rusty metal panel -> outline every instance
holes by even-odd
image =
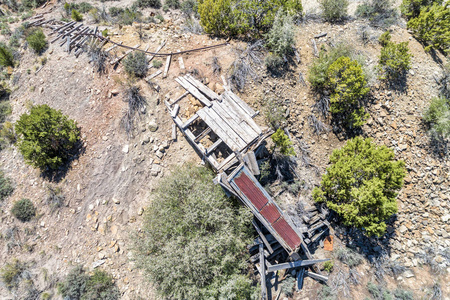
[[[271,224],[275,222],[281,215],[279,211],[275,205],[271,203],[268,203],[260,212],[263,217]]]
[[[256,207],[258,211],[262,211],[261,210],[269,201],[261,191],[253,182],[244,172],[241,172],[234,180],[236,184],[244,195],[249,199],[252,204]]]
[[[301,243],[300,237],[297,234],[293,229],[282,216],[276,222],[272,224],[272,225],[275,230],[283,239],[288,245],[291,249],[295,249],[299,247]]]

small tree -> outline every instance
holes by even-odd
[[[33,204],[29,199],[24,198],[20,200],[16,202],[15,202],[11,210],[11,213],[18,219],[23,222],[25,222],[29,221],[35,216],[36,212],[36,210]]]
[[[125,58],[123,62],[125,70],[128,74],[133,76],[140,77],[144,77],[146,74],[148,70],[148,64],[146,56],[146,54],[142,52],[137,52],[135,53],[131,53]]]
[[[392,42],[387,42],[382,48],[380,54],[378,68],[381,74],[380,78],[390,80],[396,80],[400,78],[405,75],[406,71],[410,69],[411,62],[410,60],[411,56],[409,52],[408,46],[408,42],[402,42],[397,44]]]
[[[366,235],[382,236],[386,230],[386,220],[398,211],[396,200],[397,194],[403,184],[403,179],[405,175],[404,161],[394,161],[394,152],[385,146],[378,146],[369,139],[364,139],[357,137],[348,141],[343,148],[334,151],[330,158],[331,165],[322,177],[321,186],[313,190],[313,197],[316,202],[324,202],[342,218],[345,225],[352,226],[365,230]]]
[[[348,6],[349,4],[348,0],[320,0],[320,5],[322,9],[322,15],[324,19],[330,22],[335,22],[343,20],[347,15]]]
[[[433,5],[434,3],[441,4],[442,4],[443,0],[402,0],[402,3],[400,7],[401,12],[404,17],[408,20],[418,17],[422,8],[428,7]]]
[[[86,285],[89,277],[85,272],[81,266],[77,266],[72,269],[66,277],[64,281],[58,283],[58,291],[64,298],[73,299],[81,299],[81,296],[85,293],[86,289]]]
[[[427,51],[433,48],[436,49],[440,49],[446,53],[450,53],[450,4],[448,1],[442,4],[436,3],[429,7],[422,8],[418,17],[410,19],[407,24],[407,27],[412,30],[417,39],[426,44],[425,50]]]
[[[45,49],[47,45],[47,40],[41,28],[34,30],[31,34],[30,33],[26,39],[30,47],[38,54],[39,54]]]
[[[153,195],[153,199],[145,214],[143,229],[135,239],[135,256],[138,263],[155,285],[162,298],[181,299],[225,299],[231,295],[236,295],[234,299],[250,299],[254,290],[248,277],[242,271],[247,268],[246,244],[251,240],[249,211],[243,206],[233,205],[220,187],[211,184],[214,175],[207,169],[189,165],[173,172],[163,180]]]
[[[71,14],[71,18],[76,21],[79,22],[83,20],[83,17],[81,13],[74,9],[72,9]]]
[[[6,67],[10,66],[13,67],[14,65],[14,60],[13,55],[10,50],[7,49],[7,48],[0,45],[0,66]]]
[[[279,128],[277,130],[271,137],[276,146],[280,149],[280,153],[287,156],[294,156],[296,155],[295,151],[293,147],[293,143],[285,133],[283,129]]]
[[[18,147],[25,159],[27,163],[42,170],[48,169],[56,169],[66,162],[79,139],[80,132],[75,121],[69,119],[58,110],[53,109],[46,105],[32,106],[30,113],[21,115],[15,126],[16,132],[18,136]]]
[[[335,114],[343,114],[345,117],[345,122],[352,127],[358,127],[363,125],[368,116],[363,107],[361,107],[360,102],[361,98],[365,96],[369,91],[363,70],[357,61],[354,61],[347,57],[340,57],[327,69],[328,84],[327,84],[331,92],[330,103],[330,111]]]

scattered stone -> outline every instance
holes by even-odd
[[[415,276],[413,272],[410,270],[406,270],[403,274],[404,277],[409,278],[413,277]]]
[[[91,268],[94,269],[104,264],[105,262],[105,260],[101,259],[103,260],[98,260],[93,263],[92,264]]]
[[[116,204],[120,204],[120,200],[116,198],[113,198],[113,202]]]
[[[161,151],[157,150],[155,154],[160,160],[164,155]]]
[[[113,95],[115,95],[119,94],[119,90],[115,89],[114,89],[109,92]]]
[[[156,132],[158,130],[158,126],[155,120],[153,120],[149,122],[148,127],[151,132]]]
[[[124,146],[122,150],[122,152],[127,153],[129,152],[129,145],[128,144]]]

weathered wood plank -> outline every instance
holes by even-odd
[[[217,128],[215,128],[209,124],[205,121],[213,130],[216,133],[223,139],[217,131],[219,129],[220,129],[225,132],[228,137],[232,139],[233,143],[232,144],[228,144],[228,142],[226,142],[232,151],[240,151],[246,147],[247,145],[246,141],[235,131],[231,128],[230,124],[229,124],[222,119],[217,113],[217,112],[210,108],[205,107],[205,108],[201,109],[206,112],[211,118],[215,124],[216,124]],[[233,145],[237,145],[237,148],[233,149]]]
[[[173,124],[172,125],[172,140],[175,141],[177,140],[177,127],[175,123]]]
[[[223,140],[219,138],[215,143],[208,148],[207,149],[207,155],[216,149],[223,141]]]
[[[273,266],[267,268],[267,272],[272,272],[280,270],[293,268],[310,266],[315,264],[331,260],[329,259],[317,259],[315,260],[300,260],[293,262],[283,263],[275,265],[271,265]]]
[[[162,70],[159,70],[154,73],[145,78],[145,81],[149,81],[156,77],[162,73]]]
[[[242,118],[240,118],[238,114],[232,109],[224,103],[222,102],[215,101],[212,107],[225,121],[229,122],[233,129],[240,135],[241,135],[246,142],[248,144],[255,140],[259,135],[252,127],[247,125]]]
[[[54,30],[57,32],[61,33],[67,29],[68,28],[74,25],[75,23],[76,25],[76,21],[72,21],[68,23],[67,23],[56,29]]]
[[[166,42],[165,39],[160,46],[159,46],[155,52],[155,53],[159,53],[160,50],[165,46]],[[155,56],[153,55],[149,55],[151,56],[147,56],[148,63],[150,63]]]
[[[182,124],[181,128],[184,129],[191,125],[198,117],[199,119],[199,115],[197,114],[195,114],[191,116],[186,122]]]
[[[180,109],[180,106],[177,104],[176,104],[171,112],[172,119],[173,118],[177,116]]]
[[[224,92],[221,96],[222,96],[223,102],[225,102],[226,103],[222,105],[228,105],[233,108],[233,110],[243,121],[241,122],[244,122],[254,130],[258,135],[262,135],[262,131],[261,129],[256,123],[247,113],[243,112],[237,104],[232,100],[228,94],[228,92]]]
[[[254,219],[253,218],[252,223],[256,230],[263,242],[270,254],[274,253],[273,252],[273,250],[270,244],[267,240],[262,231]]]
[[[114,44],[114,45],[110,47],[105,50],[105,53],[107,53],[116,48],[116,46],[117,48],[119,43],[120,45],[124,43],[122,41],[117,44]]]
[[[171,61],[172,55],[168,55],[170,56],[167,56],[166,61],[163,77],[164,78],[166,78],[168,74],[169,69]]]
[[[180,101],[185,97],[190,94],[189,93],[187,90],[186,92],[185,92],[170,104],[173,105]]]
[[[174,80],[177,82],[186,90],[190,92],[193,96],[203,103],[205,106],[210,107],[212,104],[204,95],[199,92],[197,88],[196,88],[188,82],[183,78],[181,77],[179,77]]]
[[[258,113],[259,112],[256,112],[246,103],[235,94],[234,93],[230,91],[228,94],[233,101],[242,108],[242,110],[248,114],[251,118],[255,117]]]
[[[179,65],[181,72],[185,73],[183,72],[185,72],[185,67],[183,59],[180,55],[178,58]]]
[[[267,298],[267,289],[266,285],[265,268],[265,262],[263,245],[261,243],[259,247],[260,263],[260,267],[261,285],[261,296],[263,300],[266,300]]]
[[[220,170],[227,170],[229,166],[233,165],[238,162],[239,162],[236,157],[235,153],[230,154],[225,160],[221,162],[217,169]]]
[[[320,275],[316,273],[308,271],[305,271],[305,275],[314,279],[325,282],[326,283],[328,281],[328,277],[323,275]]]
[[[219,95],[217,94],[208,87],[193,77],[189,74],[188,74],[183,77],[187,80],[187,81],[196,87],[199,91],[205,95],[211,100],[217,100],[219,99]]]
[[[257,163],[255,155],[253,151],[249,151],[248,153],[243,156],[243,160],[247,163],[248,167],[250,168],[254,176],[260,175],[260,171]]]
[[[204,131],[199,134],[195,139],[196,144],[197,143],[205,137],[211,132],[211,128],[209,127],[207,127]]]

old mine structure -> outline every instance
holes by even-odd
[[[176,99],[164,100],[173,122],[172,137],[176,141],[178,128],[197,152],[217,173],[214,183],[220,185],[229,196],[233,195],[251,210],[255,217],[253,224],[259,236],[248,248],[251,255],[250,262],[255,263],[261,279],[261,299],[269,299],[266,276],[279,270],[297,268],[297,290],[302,288],[304,275],[323,282],[329,280],[313,265],[329,259],[314,259],[308,247],[320,239],[329,230],[329,224],[326,220],[326,214],[315,207],[307,209],[309,216],[304,215],[302,220],[310,226],[297,227],[289,216],[285,214],[255,177],[260,174],[257,158],[263,151],[265,139],[274,133],[270,130],[262,130],[253,119],[258,113],[231,91],[223,77],[225,91],[220,96],[190,74],[174,79],[187,91]],[[166,77],[170,67],[172,56],[177,55],[181,72],[185,71],[184,63],[181,54],[209,49],[227,44],[222,44],[174,53],[159,53],[165,45],[165,41],[153,52],[148,51],[149,45],[144,49],[139,49],[140,45],[132,47],[111,40],[102,36],[97,27],[93,29],[76,22],[64,22],[53,20],[45,20],[44,15],[36,15],[27,26],[42,26],[52,29],[51,35],[56,35],[49,43],[59,42],[66,52],[74,51],[76,58],[85,50],[83,46],[87,43],[95,43],[99,49],[109,43],[113,45],[103,51],[107,53],[118,46],[129,50],[109,63],[116,65],[131,52],[140,51],[147,54],[147,61],[151,61],[156,56],[166,57],[166,61],[164,71],[159,70],[144,79],[159,93],[160,87],[150,80],[161,74]],[[199,101],[202,107],[190,114],[188,109],[181,110],[182,101],[190,95]],[[280,261],[278,257],[283,257],[285,261]],[[301,252],[306,259],[301,259]],[[285,251],[289,256],[281,254]],[[306,271],[309,267],[313,271]]]

